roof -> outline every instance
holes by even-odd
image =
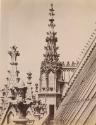
[[[91,100],[94,95],[95,97],[94,93],[96,92],[94,85],[95,86],[94,80],[96,77],[96,34],[91,44],[87,50],[84,56],[81,61],[81,62],[77,68],[77,69],[73,75],[73,76],[69,82],[69,85],[64,98],[56,113],[55,118],[55,122],[59,122],[67,125],[71,124],[76,125],[75,124],[80,118],[82,113],[89,104],[89,103],[93,102]],[[88,114],[90,114],[90,113],[93,108],[90,108],[89,113],[87,112],[86,118],[85,116],[84,118],[86,119]],[[85,108],[84,106],[86,101],[87,101],[88,105],[86,104]],[[85,120],[82,120],[82,124],[84,121]],[[93,96],[92,94],[93,91]],[[78,115],[78,119],[77,117]],[[74,124],[73,123],[74,121]]]

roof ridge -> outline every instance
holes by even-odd
[[[76,70],[73,75],[69,82],[69,85],[63,97],[64,97],[63,100],[59,106],[60,107],[63,106],[64,102],[64,100],[68,92],[76,79],[80,73],[86,63],[90,56],[96,46],[96,33],[90,45],[86,51],[83,57],[82,58],[82,59]],[[58,109],[56,114],[58,114],[58,111],[60,112],[61,109],[59,107],[59,110]]]
[[[66,91],[64,97],[65,97],[70,88],[75,80],[82,69],[86,62],[90,56],[96,45],[96,40],[95,42],[96,38],[96,33],[95,36],[93,40],[92,41],[92,42],[86,51],[83,57],[82,58],[82,59],[76,70],[73,75],[69,82],[69,86]]]

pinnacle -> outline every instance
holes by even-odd
[[[51,4],[51,8],[49,9],[49,13],[50,17],[48,26],[50,27],[49,32],[47,32],[46,43],[47,41],[47,46],[44,47],[45,51],[46,51],[44,55],[45,59],[46,60],[50,62],[52,62],[56,61],[56,62],[60,59],[58,58],[59,56],[58,52],[57,54],[58,47],[56,45],[57,39],[56,34],[58,33],[54,31],[54,27],[56,26],[54,23],[54,14],[55,16],[54,12],[55,10],[53,8],[53,4]]]

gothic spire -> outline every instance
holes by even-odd
[[[11,64],[10,62],[11,68],[11,70],[7,72],[11,73],[10,74],[11,79],[10,77],[10,79],[12,83],[14,83],[19,82],[20,78],[19,77],[19,73],[20,73],[18,69],[17,68],[18,64],[17,59],[18,56],[20,56],[20,54],[18,50],[17,51],[18,47],[14,45],[15,46],[10,47],[11,49],[12,50],[8,51],[9,56],[10,54],[11,60]]]
[[[59,58],[59,54],[57,54],[58,47],[56,45],[57,39],[56,34],[58,33],[54,31],[55,26],[54,21],[54,17],[55,13],[54,12],[55,10],[53,8],[53,4],[51,4],[51,8],[49,10],[49,16],[50,14],[49,22],[48,27],[49,25],[49,32],[47,32],[46,43],[47,41],[47,46],[45,46],[46,53],[44,55],[46,61],[49,62],[55,62],[53,61],[57,62],[59,60],[58,56]]]

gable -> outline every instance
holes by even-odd
[[[1,122],[1,125],[5,125],[10,124],[8,125],[13,124],[11,125],[15,124],[13,122],[15,117],[16,119],[16,110],[13,106],[9,104],[9,106],[5,109],[7,109],[5,113],[4,112],[4,117],[1,118],[3,118]]]

